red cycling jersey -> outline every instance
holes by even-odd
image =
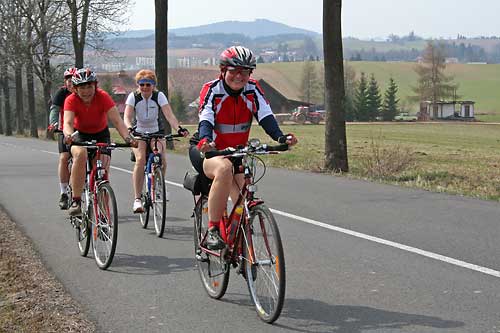
[[[249,134],[252,122],[253,116],[259,121],[265,117],[273,114],[270,106],[268,102],[265,98],[261,87],[254,79],[250,79],[238,96],[231,96],[224,87],[222,79],[217,79],[204,84],[200,94],[200,101],[199,118],[200,122],[207,119],[214,127],[213,139],[218,150],[239,145],[244,144],[248,141]]]
[[[64,103],[64,111],[75,112],[74,123],[74,129],[84,133],[93,134],[103,131],[107,126],[107,113],[115,104],[111,97],[103,89],[96,88],[95,95],[90,105],[85,105],[79,96],[75,93],[73,93],[67,97]]]

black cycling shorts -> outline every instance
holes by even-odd
[[[203,168],[203,159],[200,155],[200,152],[195,145],[191,145],[189,149],[189,157],[193,166],[197,172],[203,175],[204,175]],[[242,157],[237,157],[235,158],[231,157],[230,159],[233,164],[233,173],[236,174],[243,173],[242,164]]]
[[[105,129],[99,132],[95,133],[87,133],[81,132],[79,131],[78,135],[73,139],[76,141],[90,141],[95,140],[96,142],[103,143],[111,143],[109,128],[106,127]],[[104,149],[100,152],[103,154],[111,156],[111,150],[105,149]]]
[[[64,139],[64,134],[62,133],[60,133],[58,139],[58,147],[59,153],[70,153],[70,149],[69,149],[68,145],[65,144]]]

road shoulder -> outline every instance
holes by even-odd
[[[31,242],[8,216],[0,206],[0,331],[7,332],[96,332],[95,324],[90,321],[82,311],[82,307],[73,299],[63,286],[51,273],[47,271]]]

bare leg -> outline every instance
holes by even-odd
[[[135,198],[140,198],[143,186],[144,180],[144,168],[146,164],[146,143],[143,141],[139,141],[139,145],[138,148],[133,148],[136,159],[133,172],[133,180],[134,192]]]
[[[82,193],[85,180],[86,168],[87,154],[87,150],[85,147],[71,146],[71,151],[73,158],[73,163],[71,171],[71,184],[74,197],[80,197]]]

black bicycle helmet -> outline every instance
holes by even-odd
[[[79,69],[73,74],[72,78],[72,82],[74,86],[82,85],[83,84],[87,83],[96,82],[97,84],[97,77],[95,73],[88,68],[81,68],[83,69]]]
[[[245,47],[241,46],[232,46],[224,50],[220,55],[220,60],[219,65],[220,63],[221,68],[229,66],[236,67],[241,67],[251,69],[256,69],[256,59],[252,51]]]

